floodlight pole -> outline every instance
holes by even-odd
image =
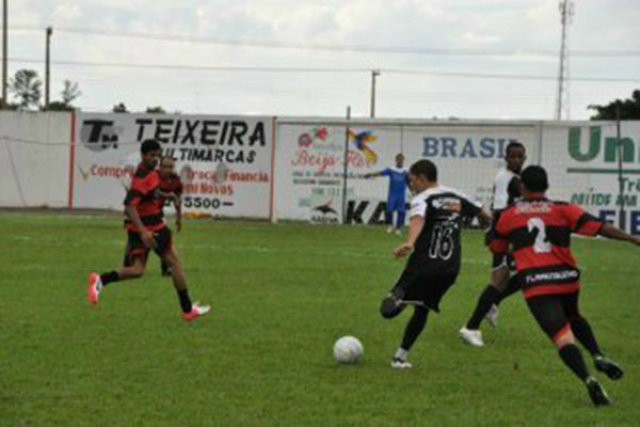
[[[7,96],[8,78],[7,73],[8,75],[8,0],[3,0],[3,27],[2,31],[3,35],[2,58],[2,75],[3,73],[2,82],[2,97],[5,107],[8,103]]]
[[[370,116],[371,118],[375,118],[375,114],[376,94],[376,79],[381,73],[380,69],[376,69],[371,71],[371,97]]]
[[[46,47],[45,70],[45,109],[48,110],[50,102],[50,41],[53,30],[51,26],[46,28]]]

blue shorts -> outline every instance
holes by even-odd
[[[404,198],[397,198],[393,199],[388,199],[386,207],[386,211],[389,212],[397,211],[400,212],[406,212],[406,206]]]

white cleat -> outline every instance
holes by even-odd
[[[391,363],[391,367],[395,369],[409,369],[413,367],[413,365],[409,362],[407,360],[395,357],[393,357]]]
[[[483,347],[484,345],[482,334],[481,330],[473,330],[463,327],[459,331],[459,335],[462,340],[466,343],[472,346],[477,347]]]
[[[182,313],[183,321],[190,322],[197,318],[205,315],[209,313],[211,308],[209,305],[201,305],[197,302],[192,303],[192,310],[188,313]]]
[[[389,226],[386,231],[389,235],[390,234],[393,232],[394,228],[391,226]]]
[[[495,327],[496,327],[498,323],[499,311],[499,307],[495,304],[493,304],[490,309],[487,313],[485,317],[490,326]]]

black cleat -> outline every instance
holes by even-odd
[[[596,369],[601,372],[605,373],[611,380],[618,380],[622,378],[624,373],[620,365],[608,358],[603,356],[596,356],[594,359],[594,364]]]
[[[585,383],[590,397],[593,403],[596,407],[601,406],[607,406],[611,404],[611,401],[606,392],[600,383],[593,377],[588,377]]]

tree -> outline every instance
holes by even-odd
[[[37,107],[42,95],[42,82],[38,79],[36,70],[22,69],[17,71],[14,78],[10,80],[9,89],[13,92],[13,96],[19,100],[18,104],[20,109],[27,109],[31,106]]]
[[[13,103],[5,103],[5,102],[3,98],[0,98],[0,110],[17,110],[19,106],[17,104]]]
[[[167,112],[160,106],[156,106],[152,107],[147,107],[146,112],[146,113],[151,114],[164,114]]]
[[[627,120],[640,119],[640,90],[634,90],[630,99],[621,100],[617,99],[606,105],[601,106],[599,105],[592,105],[588,106],[588,109],[596,110],[598,113],[591,117],[591,120],[616,120],[616,111],[618,104],[620,107],[620,116],[621,120]]]
[[[63,80],[64,87],[61,93],[62,99],[63,104],[68,107],[72,107],[71,102],[78,98],[82,94],[78,87],[78,82],[72,82],[69,80]]]
[[[112,112],[117,113],[127,113],[129,112],[125,104],[121,102],[121,103],[114,105]]]
[[[43,109],[43,110],[52,111],[70,111],[74,110],[74,107],[66,104],[64,102],[58,101],[52,101],[54,102],[50,102],[48,109],[44,108]]]

